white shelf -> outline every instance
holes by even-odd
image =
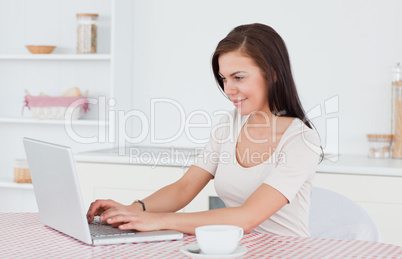
[[[110,54],[22,54],[18,55],[2,54],[4,55],[0,55],[0,60],[92,60],[90,61],[97,60],[103,60],[107,61],[112,59]]]
[[[62,125],[66,124],[64,120],[41,120],[29,118],[22,118],[4,117],[0,117],[0,123],[9,123],[30,124],[37,124],[58,125]],[[72,123],[72,125],[97,126],[100,125],[108,125],[108,121],[88,120],[75,120]]]
[[[13,182],[10,180],[0,179],[0,188],[5,188],[22,189],[33,190],[33,185],[29,183],[17,183]]]

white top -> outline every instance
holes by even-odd
[[[242,205],[261,184],[267,184],[273,187],[283,194],[290,202],[253,230],[256,232],[290,236],[298,236],[305,237],[309,236],[308,221],[312,183],[319,160],[321,150],[319,137],[316,131],[309,128],[298,118],[294,119],[280,140],[274,152],[265,162],[249,168],[245,168],[238,163],[235,154],[235,148],[240,131],[249,116],[239,115],[235,109],[221,119],[218,125],[212,130],[209,143],[205,147],[203,151],[195,160],[195,165],[214,175],[216,191],[227,207],[237,207]]]

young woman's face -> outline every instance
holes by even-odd
[[[252,59],[246,56],[239,51],[231,52],[220,55],[218,60],[219,66],[219,73],[222,79],[224,86],[224,92],[230,99],[241,115],[247,115],[253,112],[258,111],[269,112],[269,109],[267,95],[267,90],[265,80],[258,66],[254,63]]]

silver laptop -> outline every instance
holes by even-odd
[[[99,245],[127,243],[151,241],[173,240],[182,239],[184,234],[171,230],[154,231],[146,232],[138,232],[130,230],[120,230],[97,220],[88,225],[86,214],[77,177],[73,155],[71,148],[28,138],[24,138],[23,140],[34,190],[39,211],[40,219],[43,224],[66,234],[88,244]]]

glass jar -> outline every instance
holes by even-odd
[[[97,22],[98,14],[81,13],[76,15],[77,17],[77,53],[81,54],[88,53],[97,53]]]
[[[29,169],[27,160],[23,159],[16,159],[14,163],[14,182],[19,183],[32,183],[32,181]]]
[[[393,71],[392,94],[392,113],[391,117],[392,123],[391,127],[392,129],[392,134],[394,135],[393,140],[392,154],[393,158],[402,158],[402,68],[399,63],[393,67]]]
[[[369,145],[369,150],[368,157],[373,158],[389,158],[391,153],[390,151],[392,140],[392,135],[374,134],[367,134],[367,137]]]

